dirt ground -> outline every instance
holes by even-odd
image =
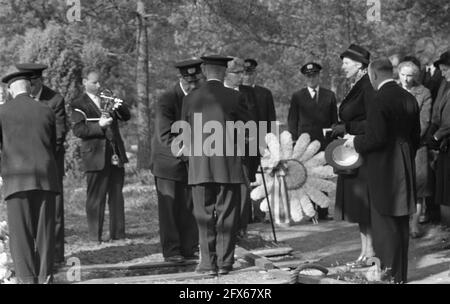
[[[87,227],[84,208],[85,194],[84,187],[66,189],[66,259],[75,257],[79,259],[82,266],[104,264],[133,264],[163,261],[159,241],[156,196],[153,186],[146,186],[139,183],[125,186],[127,240],[108,242],[99,245],[87,244]],[[303,262],[316,262],[331,269],[344,265],[358,256],[360,248],[358,226],[343,222],[327,221],[314,225],[308,222],[285,228],[276,228],[278,241],[293,248],[293,257]],[[426,233],[424,237],[410,242],[409,259],[409,283],[450,283],[450,230],[439,226],[428,225],[424,227]],[[278,283],[277,277],[260,271],[244,272],[237,271],[229,275],[216,278],[191,281],[152,281],[152,283],[179,283],[212,284],[219,283],[223,284],[232,283]],[[269,241],[273,240],[270,224],[259,223],[250,225],[249,230],[250,235],[261,237]],[[5,203],[0,203],[0,220],[6,219],[5,208]],[[108,238],[108,215],[105,216],[104,237]]]

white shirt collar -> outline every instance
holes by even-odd
[[[226,88],[232,89],[238,91],[239,91],[239,87],[234,87],[234,88],[230,86],[228,86],[225,82],[224,85]]]
[[[217,81],[223,83],[223,81],[215,78],[211,78],[206,81]]]
[[[181,82],[182,81],[180,81],[179,85],[185,96],[189,95],[188,94],[188,93],[184,88]]]
[[[429,69],[431,76],[433,76],[435,71],[436,71],[436,66],[435,68],[434,63],[430,63],[432,64],[426,66],[426,71],[428,71]]]
[[[380,83],[378,87],[378,90],[380,90],[386,83],[394,81],[395,83],[395,80],[391,78],[392,79],[387,79]]]
[[[314,94],[317,94],[319,93],[319,86],[318,86],[315,88],[307,87],[310,94],[313,99],[315,96]],[[314,93],[313,89],[314,90],[317,92]]]

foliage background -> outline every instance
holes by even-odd
[[[151,111],[158,96],[176,82],[177,73],[172,64],[178,60],[208,53],[218,53],[235,56],[256,58],[259,62],[259,82],[273,91],[277,108],[278,120],[285,123],[290,95],[304,85],[299,69],[307,61],[314,60],[323,64],[322,82],[324,86],[333,88],[341,99],[345,91],[345,81],[341,75],[339,54],[351,43],[360,44],[369,49],[374,57],[396,53],[413,54],[415,40],[425,36],[433,37],[439,46],[439,53],[450,47],[450,4],[448,0],[381,0],[381,22],[371,22],[367,21],[368,2],[363,0],[144,0],[148,33],[149,65],[149,107]],[[64,94],[67,104],[81,93],[81,70],[87,66],[95,66],[102,70],[103,85],[111,88],[131,106],[136,116],[136,88],[137,36],[136,1],[122,0],[81,1],[81,22],[69,22],[66,15],[69,6],[62,0],[0,0],[0,74],[5,75],[17,61],[40,61],[50,66],[45,75],[47,84]],[[80,178],[78,163],[78,141],[70,133],[67,139],[68,153],[66,159],[67,174]],[[122,127],[128,149],[137,144],[137,131],[140,127],[134,119]]]

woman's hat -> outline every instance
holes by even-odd
[[[330,143],[325,150],[325,158],[328,164],[336,170],[349,170],[359,168],[362,164],[362,158],[360,154],[356,152],[356,150],[352,148],[346,147],[344,145],[346,141],[345,139],[337,139]]]
[[[370,52],[363,48],[363,47],[353,44],[351,44],[349,48],[340,55],[341,60],[342,59],[346,57],[358,62],[369,65],[370,61]]]
[[[445,65],[450,66],[450,51],[448,51],[440,55],[440,59],[433,64],[437,67],[440,65]]]

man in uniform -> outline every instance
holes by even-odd
[[[63,97],[57,92],[44,85],[43,84],[42,74],[45,69],[47,69],[47,66],[43,64],[24,63],[22,64],[17,64],[16,67],[19,71],[29,71],[33,73],[31,80],[31,95],[35,100],[43,103],[50,107],[55,112],[56,126],[56,159],[61,192],[56,196],[55,223],[55,263],[60,263],[64,262],[64,201],[63,190],[64,162],[64,157],[65,151],[64,144],[67,131],[66,121],[65,102]]]
[[[171,131],[172,125],[177,121],[181,120],[181,115],[183,100],[190,92],[199,86],[200,81],[203,77],[201,69],[201,59],[181,61],[174,66],[179,69],[180,74],[179,81],[175,86],[164,93],[159,99],[156,105],[155,120],[155,132],[152,142],[152,154],[151,167],[155,180],[158,198],[160,237],[163,255],[166,261],[175,262],[181,262],[185,259],[191,259],[195,257],[195,253],[198,249],[198,231],[193,212],[191,191],[187,184],[187,164],[172,154],[171,146],[174,139],[177,135]]]
[[[200,249],[200,262],[197,268],[197,272],[205,272],[212,275],[218,274],[227,274],[232,268],[234,261],[234,253],[239,215],[240,195],[240,186],[244,181],[242,162],[242,157],[236,154],[236,139],[230,143],[234,131],[226,127],[226,122],[248,121],[248,112],[243,95],[231,89],[224,87],[223,83],[229,57],[215,56],[202,56],[203,68],[207,82],[184,99],[182,115],[189,124],[195,128],[194,121],[201,115],[202,128],[207,124],[213,124],[222,130],[223,136],[219,136],[219,142],[223,140],[224,146],[217,142],[209,148],[207,140],[214,134],[207,136],[201,132],[192,132],[193,137],[187,144],[192,147],[189,159],[188,183],[192,186],[192,192],[194,203],[194,215],[198,224]],[[230,149],[235,152],[228,156]]]
[[[325,136],[324,129],[331,128],[333,125],[338,123],[337,106],[335,94],[331,91],[320,86],[320,72],[322,68],[318,63],[310,62],[301,67],[301,73],[305,76],[307,87],[294,93],[292,97],[288,117],[288,127],[294,141],[295,142],[302,133],[307,133],[311,136],[311,141],[318,140],[321,144],[321,150],[325,149],[331,139]],[[318,207],[318,215],[319,219],[329,219],[328,214],[328,208],[324,209]]]
[[[257,118],[258,132],[258,146],[264,148],[265,148],[265,142],[263,142],[266,134],[271,132],[276,134],[278,133],[277,126],[271,123],[276,121],[276,112],[272,92],[267,88],[256,84],[257,72],[257,67],[258,65],[257,60],[250,58],[244,60],[244,66],[245,68],[242,82],[241,91],[253,90],[256,99],[255,114]],[[250,171],[250,181],[255,181],[255,176],[259,166],[261,154],[259,152],[264,150],[262,149],[258,149],[258,156],[250,160],[251,164]],[[259,208],[259,202],[253,202],[253,212],[250,212],[251,220],[255,220],[264,221],[265,215]],[[260,122],[267,122],[267,130],[260,130]],[[271,127],[275,128],[273,131]]]
[[[369,67],[369,75],[372,85],[377,92],[375,98],[368,109],[366,131],[365,135],[349,135],[345,146],[353,148],[364,156],[370,172],[368,182],[371,205],[370,210],[374,249],[376,256],[380,259],[382,268],[387,271],[382,279],[388,280],[393,279],[395,283],[407,283],[409,232],[409,216],[415,212],[416,200],[414,162],[416,151],[420,143],[420,131],[419,108],[414,96],[399,86],[393,79],[393,67],[388,58],[372,61]]]
[[[56,140],[55,129],[55,115],[49,107],[30,98],[30,84],[29,79],[33,74],[29,72],[17,72],[6,76],[1,80],[8,85],[13,100],[0,107],[0,142],[2,151],[1,166],[1,173],[4,182],[3,189],[3,194],[7,204],[7,209],[10,238],[10,249],[14,265],[15,272],[19,283],[51,283],[54,254],[55,220],[55,195],[60,192],[55,155]]]
[[[100,87],[99,80],[99,73],[93,69],[89,69],[84,72],[83,83],[86,92],[71,103],[72,113],[71,117],[74,135],[82,139],[81,144],[81,150],[82,164],[87,176],[87,194],[86,209],[90,242],[102,243],[102,236],[106,198],[108,194],[108,204],[110,216],[110,240],[116,240],[125,238],[125,226],[124,201],[122,189],[124,184],[124,164],[128,162],[123,141],[119,129],[118,121],[128,121],[131,113],[121,99],[114,98],[109,104],[106,99],[98,96]]]
[[[257,71],[258,62],[254,59],[249,58],[244,60],[245,68],[243,78],[243,86],[248,86],[253,88],[256,96],[258,116],[258,121],[266,121],[268,125],[267,127],[268,131],[266,132],[271,132],[271,123],[276,121],[276,114],[274,102],[272,92],[267,88],[256,84],[256,79],[258,74]]]
[[[250,87],[242,85],[244,70],[245,72],[245,63],[243,59],[235,57],[230,61],[228,62],[226,75],[224,83],[224,86],[239,92],[244,96],[249,113],[251,116],[250,120],[254,122],[256,127],[258,122],[258,113],[256,97],[254,89]],[[255,176],[258,165],[258,160],[257,156],[251,156],[249,155],[243,159],[243,163],[245,183],[241,184],[241,200],[238,235],[241,239],[247,237],[247,228],[248,224],[251,219],[251,208],[250,187],[250,183],[255,181]],[[258,134],[248,134],[248,137],[256,139],[252,143],[248,142],[248,148],[253,144],[257,145]]]

